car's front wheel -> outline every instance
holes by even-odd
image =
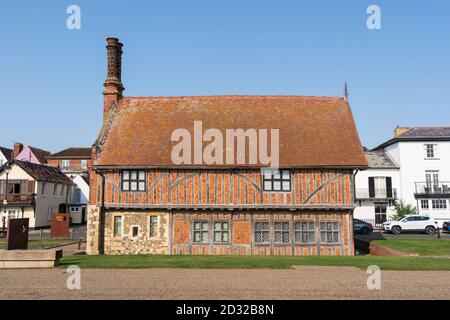
[[[393,228],[392,226],[391,232],[395,235],[400,235],[402,231],[400,227],[396,226],[394,226]]]
[[[427,226],[425,230],[426,234],[430,235],[434,235],[436,233],[436,229],[432,226]]]

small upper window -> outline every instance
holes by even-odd
[[[62,160],[61,163],[61,168],[69,168],[70,166],[70,160]]]
[[[146,172],[143,170],[125,170],[123,171],[122,172],[122,191],[145,191],[146,189]]]
[[[81,160],[81,169],[87,169],[87,160]]]
[[[263,171],[263,191],[290,192],[291,190],[291,174],[289,170],[272,170],[268,169]]]
[[[437,151],[437,144],[426,144],[424,145],[425,153],[425,158],[428,159],[434,159],[438,158]]]

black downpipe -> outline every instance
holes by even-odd
[[[105,240],[105,199],[105,177],[103,173],[102,172],[98,172],[98,174],[102,177],[101,198],[101,205],[99,219],[100,219],[99,224],[99,254],[103,255],[104,253],[104,249],[105,243],[104,238]]]

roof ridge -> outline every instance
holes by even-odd
[[[193,95],[191,96],[126,96],[121,99],[126,99],[167,99],[181,99],[204,98],[208,98],[212,99],[225,98],[274,98],[278,99],[283,98],[307,98],[316,99],[339,100],[346,100],[342,97],[334,96],[317,96],[295,95]]]

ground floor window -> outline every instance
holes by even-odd
[[[275,222],[274,225],[274,237],[275,243],[289,243],[290,241],[289,222]]]
[[[196,221],[198,222],[194,222],[194,237],[193,241],[196,243],[208,243],[209,241],[209,225],[207,221]]]
[[[158,221],[158,217],[156,216],[150,216],[149,235],[149,237],[157,237],[157,231]]]
[[[255,225],[255,242],[258,243],[269,243],[270,241],[270,226],[269,222],[256,222]]]
[[[225,243],[229,242],[229,223],[227,222],[214,222],[214,242],[219,243]]]
[[[443,199],[439,199],[435,200],[432,200],[432,208],[435,209],[446,209],[447,207],[447,200]]]
[[[421,208],[426,210],[429,209],[429,200],[421,200]]]
[[[388,203],[386,202],[376,202],[375,204],[374,202],[375,210],[375,223],[376,225],[380,225],[387,221],[387,211]]]
[[[115,216],[114,219],[114,236],[117,237],[117,236],[121,236],[122,232],[122,216]]]
[[[315,223],[313,222],[296,222],[295,225],[295,242],[298,243],[314,243],[315,241]]]
[[[321,243],[331,244],[338,243],[339,243],[339,223],[337,222],[320,222],[320,229]]]

